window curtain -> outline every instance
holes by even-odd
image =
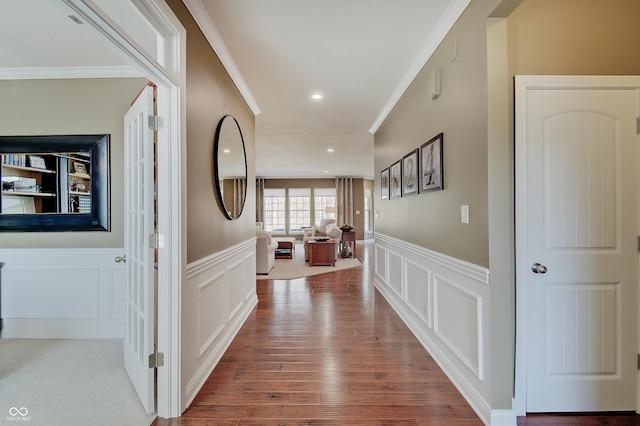
[[[243,210],[245,198],[247,184],[246,179],[234,179],[233,184],[234,197],[233,198],[233,217],[238,218]]]
[[[256,181],[256,222],[264,223],[264,186],[265,180],[262,178],[257,178]]]
[[[336,188],[337,210],[337,216],[336,223],[340,226],[344,224],[348,224],[353,226],[353,183],[351,178],[336,178]]]

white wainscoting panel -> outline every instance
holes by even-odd
[[[435,316],[434,327],[435,334],[476,374],[479,379],[483,378],[482,360],[481,329],[482,319],[480,315],[482,303],[479,297],[435,274],[433,279]],[[448,308],[455,305],[455,310]]]
[[[489,271],[485,268],[426,249],[376,232],[375,236],[376,264],[384,263],[386,267],[385,274],[376,267],[375,287],[381,292],[462,394],[486,425],[491,421],[491,392],[488,351],[489,321]]]
[[[387,277],[387,283],[389,287],[400,299],[404,298],[403,290],[405,286],[403,285],[404,279],[403,281],[404,276],[403,259],[402,255],[392,250],[387,249],[387,268],[388,272]]]
[[[4,268],[0,270],[1,304],[0,310],[3,320],[2,338],[123,338],[126,286],[124,264],[114,262],[115,257],[122,254],[123,248],[110,249],[0,249],[0,262],[5,262]]]
[[[189,406],[211,373],[257,303],[256,284],[255,238],[229,248],[187,265],[187,279],[182,290],[182,379],[185,384],[183,407]]]
[[[219,273],[198,286],[199,294],[197,300],[197,337],[198,335],[197,345],[199,352],[199,356],[202,356],[224,329],[228,319],[225,309],[211,309],[218,301],[226,299],[227,286],[225,273]]]
[[[416,315],[423,320],[428,327],[431,328],[433,319],[432,310],[433,303],[430,296],[433,294],[431,276],[431,272],[422,266],[408,259],[405,263],[405,274],[406,278],[405,283],[406,287],[405,292],[407,296],[407,305]],[[407,285],[407,283],[412,283],[412,285]]]
[[[387,254],[386,253],[386,248],[375,243],[375,260],[376,258],[375,267],[375,272],[379,279],[383,281],[383,282],[387,282],[387,278],[386,273],[387,270],[386,265],[387,265],[386,258]]]

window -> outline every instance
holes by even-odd
[[[364,210],[364,228],[365,232],[372,232],[372,217],[371,204],[372,196],[371,189],[367,188],[365,189]]]
[[[275,234],[285,234],[285,189],[264,189],[264,228],[265,230]]]
[[[336,219],[337,215],[336,198],[336,192],[335,188],[318,188],[314,190],[314,201],[315,205],[314,212],[314,222],[316,226],[319,226],[321,220],[326,218],[329,219]]]
[[[289,234],[303,234],[303,227],[307,227],[311,226],[311,210],[310,206],[311,200],[311,190],[307,188],[303,189],[295,188],[291,188],[289,191]]]

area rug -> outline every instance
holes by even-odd
[[[335,266],[310,266],[304,259],[304,248],[302,244],[298,243],[295,248],[293,259],[276,259],[274,268],[266,275],[256,275],[256,279],[293,279],[332,272],[361,266],[360,260],[353,258],[347,258],[343,259],[338,257]]]

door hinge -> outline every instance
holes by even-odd
[[[637,239],[637,248],[639,254],[640,252],[640,236],[638,236]]]
[[[640,354],[637,354],[637,369],[640,370]]]
[[[165,366],[164,365],[164,353],[156,351],[153,352],[155,353],[150,354],[149,357],[149,368],[151,369],[161,367]]]
[[[163,117],[154,115],[150,115],[149,117],[148,115],[148,126],[150,130],[158,131],[163,129],[163,126],[164,122]]]
[[[165,246],[165,238],[164,234],[154,233],[149,236],[149,248],[153,249],[157,249],[164,248]]]
[[[636,133],[639,134],[640,134],[640,117],[637,117],[636,120]]]

